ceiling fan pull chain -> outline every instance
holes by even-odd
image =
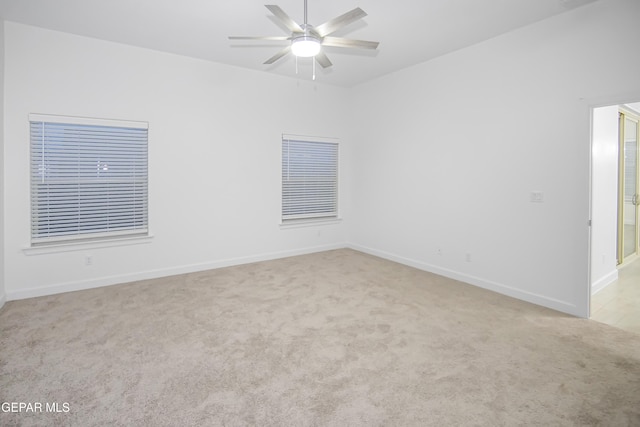
[[[299,57],[295,56],[295,64],[296,76],[298,73],[298,58]]]
[[[312,78],[315,82],[316,76],[316,64],[315,57],[312,58],[313,68],[313,74]]]

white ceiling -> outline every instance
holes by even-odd
[[[286,42],[229,41],[227,35],[288,35],[264,6],[264,1],[248,0],[0,0],[0,15],[7,20],[162,51],[288,76],[295,77],[295,61],[289,56],[269,66],[262,63],[285,46]],[[308,21],[315,26],[358,6],[368,13],[366,17],[333,35],[357,39],[380,41],[376,52],[348,49],[324,48],[334,66],[323,71],[318,66],[317,79],[322,82],[349,87],[482,41],[591,2],[596,0],[308,0]],[[268,0],[268,4],[277,4],[297,22],[303,22],[303,0]],[[299,78],[311,79],[311,59],[299,59]]]

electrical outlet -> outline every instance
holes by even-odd
[[[93,263],[93,257],[90,255],[86,255],[85,258],[85,265],[88,266],[92,265]]]
[[[530,195],[530,201],[533,203],[540,203],[544,202],[544,193],[541,191],[532,191]]]
[[[440,257],[441,256],[443,255],[442,250],[443,249],[439,248],[437,249],[437,253]]]
[[[467,262],[471,262],[471,255],[470,253],[466,253],[465,257],[465,261]]]

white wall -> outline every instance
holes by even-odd
[[[351,142],[345,132],[345,89],[275,76],[263,73],[6,22],[6,120],[5,135],[6,175],[5,280],[8,300],[259,260],[345,246],[347,220],[335,225],[289,229],[280,229],[280,136],[285,133],[340,137],[342,162],[349,162]],[[22,251],[29,245],[29,138],[28,113],[38,113],[144,121],[149,121],[150,227],[154,237],[149,244],[31,255]],[[341,206],[347,208],[349,172],[341,171]],[[85,255],[93,256],[93,266],[84,266]]]
[[[579,316],[588,316],[590,108],[640,98],[640,56],[626,55],[640,38],[640,3],[635,0],[604,0],[348,90],[315,84],[6,22],[5,117],[5,255],[5,285],[8,299],[13,299],[312,251],[349,244],[353,247]],[[29,238],[28,112],[150,121],[150,180],[152,244],[35,255],[24,254]],[[341,203],[347,219],[338,225],[282,230],[278,226],[280,132],[342,137]],[[543,191],[544,203],[531,203],[530,192]],[[94,266],[84,267],[84,256],[90,252]]]
[[[638,49],[640,4],[637,0],[604,0],[356,87],[355,92],[358,130],[354,135],[356,160],[353,164],[353,224],[349,237],[360,249],[582,317],[588,315],[589,184],[590,154],[590,105],[627,93],[640,94],[640,55],[625,55]],[[544,203],[531,203],[530,192],[543,191]]]
[[[595,108],[593,112],[592,157],[592,219],[593,223],[591,238],[591,290],[594,294],[614,281],[618,278],[616,254],[617,230],[618,152],[618,121],[619,109],[617,105]]]
[[[4,246],[5,242],[4,233],[4,217],[5,213],[4,194],[5,181],[4,176],[5,171],[4,158],[4,38],[4,21],[0,20],[0,308],[4,305],[6,298],[5,289]]]

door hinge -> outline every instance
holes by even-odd
[[[592,220],[588,220],[588,224],[587,222],[588,227],[591,227],[592,225]]]

